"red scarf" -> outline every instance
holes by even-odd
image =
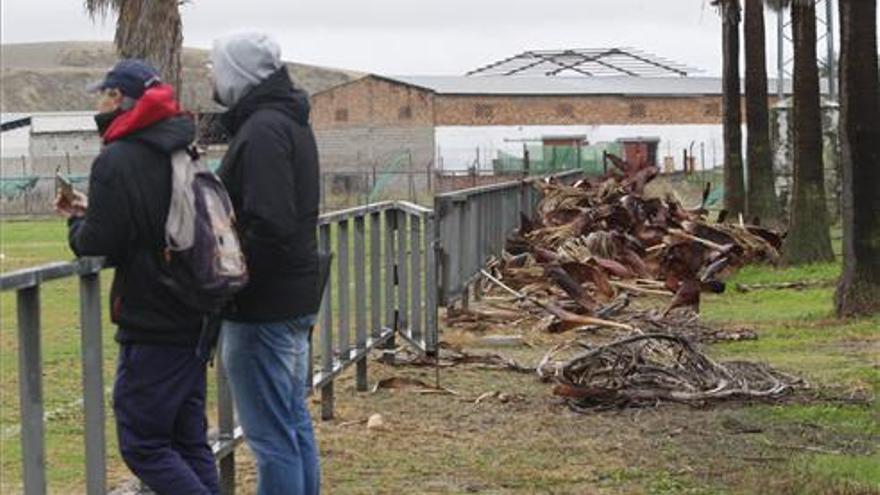
[[[164,119],[175,116],[181,113],[179,105],[175,99],[173,87],[166,84],[161,84],[147,89],[131,110],[125,112],[115,118],[103,135],[103,140],[105,144],[109,143],[132,133],[150,126]]]

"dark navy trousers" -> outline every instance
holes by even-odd
[[[196,494],[219,494],[218,476],[213,455],[207,439],[207,419],[205,413],[206,385],[206,364],[204,359],[196,356],[195,348],[130,343],[121,345],[113,397],[119,447],[123,459],[128,467],[142,482],[159,495]]]

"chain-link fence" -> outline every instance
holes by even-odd
[[[378,164],[358,164],[343,168],[324,169],[320,176],[320,211],[327,212],[387,200],[403,200],[429,206],[435,194],[498,183],[528,176],[544,175],[569,170],[582,170],[588,175],[601,175],[608,169],[603,156],[605,152],[621,154],[620,145],[616,143],[599,144],[586,146],[568,146],[527,143],[508,150],[481,148],[470,149],[472,160],[466,160],[467,150],[447,148],[437,150],[436,160],[429,163],[414,163],[408,150],[400,150]],[[52,214],[52,202],[56,192],[55,179],[51,172],[57,170],[70,179],[78,190],[87,192],[88,182],[87,167],[71,167],[71,161],[63,157],[23,157],[4,158],[0,184],[0,216],[39,216]],[[225,147],[208,147],[202,157],[210,168],[215,171],[220,164]],[[37,161],[39,173],[31,173]],[[455,168],[446,168],[454,163]]]
[[[43,176],[22,176],[20,177],[0,177],[0,216],[4,217],[19,216],[41,216],[53,214],[53,201],[57,194],[56,178]],[[88,177],[83,175],[70,175],[62,174],[72,183],[77,190],[88,193]]]

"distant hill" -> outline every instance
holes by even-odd
[[[117,59],[114,47],[110,42],[49,42],[45,43],[7,44],[0,46],[0,65],[2,69],[0,76],[0,112],[70,111],[91,110],[94,105],[94,96],[85,92],[84,88],[90,83],[101,78]],[[185,48],[183,56],[183,82],[182,101],[187,109],[209,109],[216,108],[211,99],[212,91],[209,72],[206,66],[209,52],[205,50]],[[291,74],[298,84],[311,93],[344,83],[360,76],[357,72],[293,63],[288,63]]]

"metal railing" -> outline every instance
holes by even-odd
[[[321,418],[332,419],[335,398],[334,379],[353,364],[356,369],[356,390],[367,391],[367,358],[372,349],[394,349],[396,336],[426,353],[435,353],[438,346],[438,305],[449,306],[454,300],[467,297],[468,289],[489,257],[501,255],[508,233],[518,226],[521,214],[531,215],[541,193],[533,186],[538,177],[436,195],[433,210],[402,201],[383,202],[321,215],[318,228],[319,249],[335,254],[322,298],[318,343],[313,348],[310,372],[312,388],[321,392]],[[0,275],[0,291],[17,291],[19,398],[20,402],[23,481],[25,494],[43,494],[47,492],[44,402],[42,387],[40,292],[42,283],[79,276],[82,353],[86,488],[88,494],[101,494],[106,492],[106,453],[100,289],[100,271],[105,268],[101,259],[85,258],[73,262],[55,263]],[[235,493],[235,450],[244,437],[235,419],[232,398],[221,363],[217,363],[217,438],[212,447],[219,464],[223,494]],[[558,174],[557,179],[571,183],[582,176],[580,170]]]
[[[313,377],[313,387],[321,391],[322,419],[332,419],[334,398],[333,378],[351,364],[356,364],[356,390],[367,391],[367,356],[370,351],[384,344],[393,347],[396,334],[423,351],[432,352],[436,347],[437,339],[436,280],[434,267],[433,212],[429,209],[405,202],[383,202],[322,215],[319,227],[319,245],[321,250],[335,253],[330,276],[324,290],[320,319],[320,344],[316,350],[319,355],[318,370]]]
[[[351,365],[355,365],[357,390],[367,390],[367,358],[370,351],[392,342],[396,335],[425,351],[436,349],[437,335],[433,211],[412,204],[401,202],[386,202],[322,215],[319,222],[319,243],[322,249],[334,252],[332,270],[323,296],[319,334],[315,358],[318,370],[312,375],[312,388],[322,391],[322,419],[333,418],[334,379]],[[0,275],[0,291],[17,291],[18,361],[23,486],[25,494],[43,494],[47,493],[45,426],[41,346],[41,309],[40,292],[42,284],[71,277],[80,277],[79,297],[82,351],[86,492],[90,494],[106,493],[106,453],[100,273],[106,266],[100,258],[84,258],[71,262],[59,262]],[[231,394],[220,362],[215,365],[217,372],[217,438],[212,447],[219,465],[223,494],[235,493],[235,450],[244,437],[236,422]]]
[[[438,244],[439,274],[438,303],[446,307],[458,300],[466,300],[469,285],[479,278],[480,271],[491,256],[500,256],[504,248],[507,235],[519,226],[521,215],[531,216],[538,202],[540,193],[533,185],[545,177],[528,177],[521,180],[467,189],[436,195],[434,199],[436,237]],[[576,170],[560,173],[554,177],[565,182],[573,182],[583,177],[583,171]]]

